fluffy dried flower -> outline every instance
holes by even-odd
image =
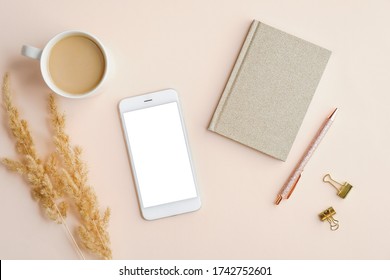
[[[10,170],[25,176],[32,189],[32,195],[38,202],[49,218],[59,223],[63,223],[81,256],[84,257],[75,240],[69,230],[64,219],[67,214],[68,206],[66,199],[73,202],[81,216],[81,224],[78,229],[79,237],[85,248],[94,253],[106,259],[112,259],[109,235],[107,230],[110,214],[109,208],[101,215],[99,209],[96,194],[88,184],[87,176],[88,172],[86,164],[81,159],[81,148],[71,146],[69,137],[65,132],[65,116],[59,113],[53,94],[49,95],[49,107],[54,134],[53,140],[57,150],[49,156],[46,161],[42,161],[38,156],[29,130],[27,121],[20,119],[18,110],[12,103],[8,72],[4,76],[2,90],[4,107],[9,119],[9,128],[16,141],[16,149],[22,160],[18,161],[4,158],[0,161]]]
[[[62,223],[64,218],[66,217],[68,205],[65,201],[59,201],[61,197],[61,193],[52,182],[50,178],[50,173],[46,172],[45,166],[50,166],[51,162],[42,163],[42,161],[38,156],[35,147],[28,125],[27,121],[20,118],[18,110],[12,103],[9,79],[9,75],[7,72],[4,77],[2,90],[3,96],[3,104],[9,120],[8,124],[11,132],[16,141],[16,149],[21,158],[20,161],[12,160],[4,157],[1,161],[8,169],[20,173],[18,174],[24,175],[32,187],[31,191],[34,199],[36,199],[49,218],[58,223]]]
[[[109,235],[107,231],[108,223],[111,209],[107,208],[102,216],[99,211],[99,207],[96,195],[94,191],[88,184],[88,170],[86,165],[81,158],[82,150],[79,146],[72,147],[69,140],[69,136],[65,132],[65,116],[59,113],[53,94],[49,98],[49,105],[51,116],[51,120],[54,131],[54,141],[57,152],[63,161],[64,167],[63,172],[67,186],[66,190],[68,194],[74,202],[80,215],[82,222],[78,229],[79,236],[84,246],[93,252],[106,259],[111,259],[113,254],[111,253]]]

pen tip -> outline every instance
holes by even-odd
[[[280,195],[278,195],[275,201],[275,205],[279,205],[280,201],[281,203],[282,197],[281,195]]]

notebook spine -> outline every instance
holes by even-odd
[[[254,20],[252,23],[242,47],[235,63],[227,83],[219,101],[216,109],[213,116],[208,128],[210,130],[216,132],[217,126],[221,115],[224,109],[226,103],[230,95],[232,89],[236,80],[249,49],[257,29],[260,23],[259,21]]]

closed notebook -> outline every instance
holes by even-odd
[[[248,146],[278,159],[285,161],[289,153],[329,58],[331,52],[323,48],[255,20],[252,24],[218,104],[209,126],[210,130]]]

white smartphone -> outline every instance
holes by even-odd
[[[142,216],[147,220],[152,220],[198,210],[201,205],[200,197],[183,118],[177,93],[173,88],[160,91],[124,99],[119,104],[120,114],[137,192]]]

